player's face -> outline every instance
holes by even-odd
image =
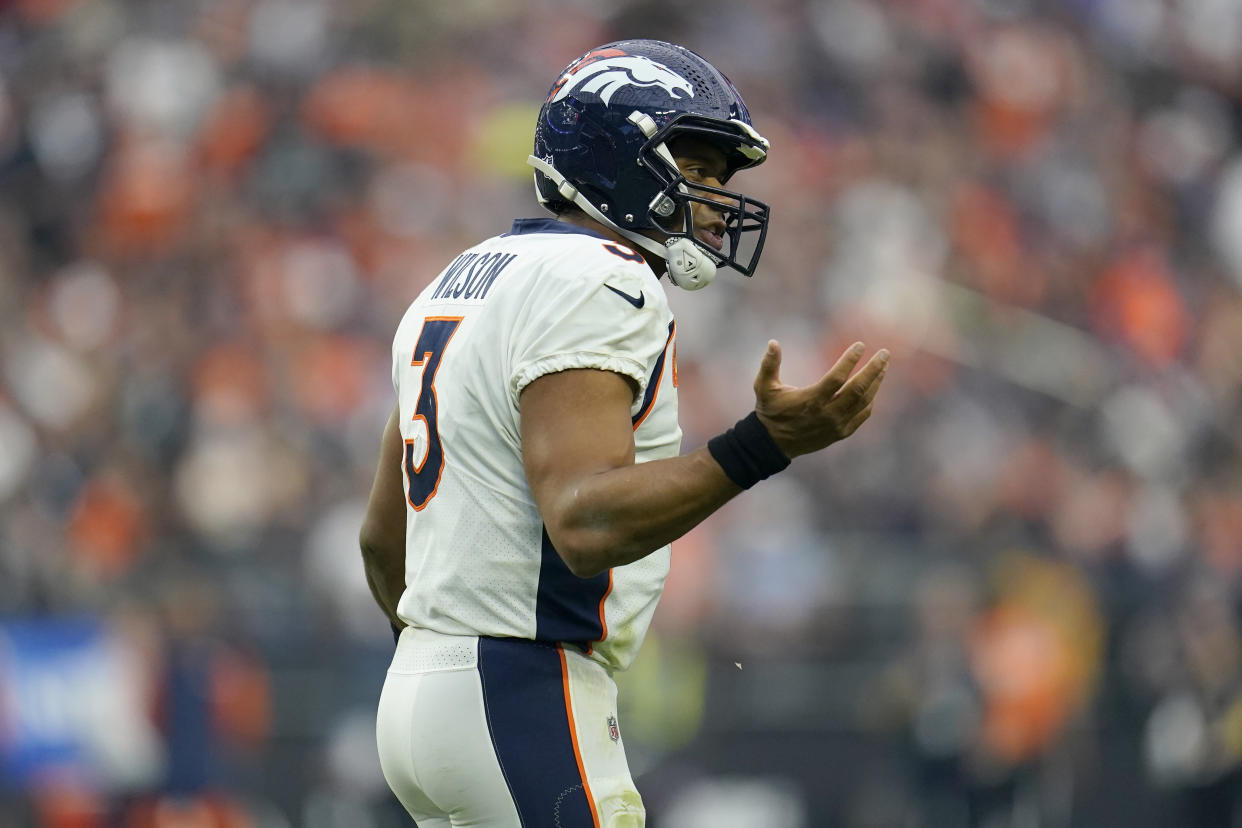
[[[681,172],[690,183],[721,189],[728,177],[728,168],[725,153],[711,142],[691,136],[683,136],[670,142],[669,148]],[[723,213],[706,203],[693,202],[691,207],[696,238],[716,250],[723,248],[726,225]],[[728,201],[725,197],[711,196],[722,202]]]

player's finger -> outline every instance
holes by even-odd
[[[855,406],[869,405],[874,398],[883,380],[889,360],[889,351],[882,349],[875,354],[862,369],[847,381],[838,392],[837,397],[845,397]]]
[[[844,384],[864,353],[865,347],[862,342],[856,342],[841,355],[833,366],[816,385],[815,391],[827,398],[831,398]]]
[[[872,414],[872,405],[868,404],[860,411],[848,422],[843,430],[843,434],[846,436],[852,435]]]
[[[758,373],[755,380],[754,387],[756,394],[762,394],[768,389],[780,385],[779,370],[781,359],[781,352],[779,344],[776,340],[769,340],[766,350],[762,358]]]

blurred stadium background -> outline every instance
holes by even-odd
[[[876,415],[857,436],[756,489],[677,544],[668,592],[639,664],[623,677],[622,731],[656,828],[1242,826],[1242,3],[1237,0],[785,0],[701,3],[463,0],[0,0],[0,825],[56,828],[221,826],[363,828],[409,824],[385,789],[374,754],[373,713],[392,639],[365,586],[354,541],[389,406],[388,343],[405,305],[457,250],[537,212],[524,162],[537,106],[559,69],[590,46],[623,36],[662,36],[697,49],[733,77],[774,149],[769,163],[737,183],[775,208],[764,268],[752,282],[726,276],[702,295],[675,295],[685,446],[694,448],[749,409],[752,376],[767,337],[786,345],[785,377],[806,383],[855,337],[896,354]]]

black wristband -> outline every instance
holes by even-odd
[[[748,489],[758,482],[786,468],[791,460],[781,451],[755,413],[751,412],[732,428],[708,441],[708,450],[730,479],[743,489]]]

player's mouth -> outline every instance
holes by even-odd
[[[722,233],[718,233],[702,227],[696,234],[697,238],[712,248],[718,251],[722,250],[724,245],[724,237]]]
[[[719,251],[723,249],[725,239],[726,223],[717,210],[704,210],[695,218],[696,230],[695,234],[698,239],[713,249]]]

